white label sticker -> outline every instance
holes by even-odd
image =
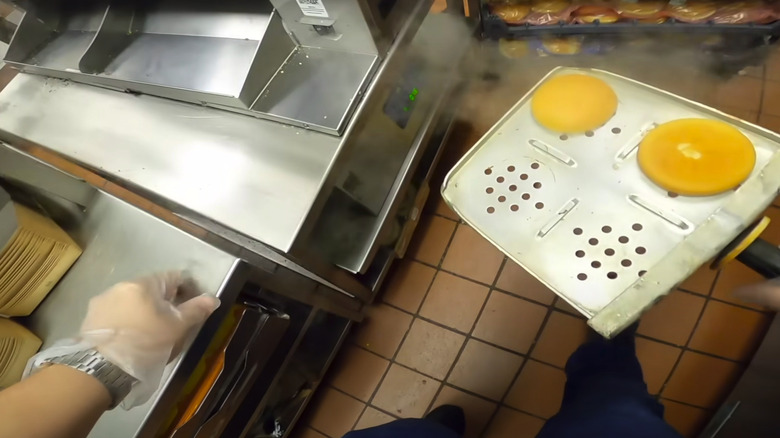
[[[328,18],[327,12],[321,0],[296,0],[297,3],[301,11],[305,16],[323,18]]]

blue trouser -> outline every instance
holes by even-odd
[[[567,381],[561,408],[558,414],[547,421],[537,438],[591,437],[606,438],[680,438],[679,434],[663,420],[663,406],[647,392],[640,365],[636,357],[633,333],[629,331],[611,341],[595,340],[582,345],[569,359],[566,366]],[[403,419],[373,428],[348,433],[344,438],[458,438],[456,433],[436,423],[422,419]]]
[[[560,412],[547,421],[537,438],[593,437],[610,438],[626,437],[637,438],[680,438],[679,434],[663,420],[663,406],[647,392],[640,364],[636,356],[633,330],[628,330],[611,341],[600,339],[583,344],[569,359],[566,365],[567,380]]]

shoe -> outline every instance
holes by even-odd
[[[465,432],[465,413],[461,407],[453,405],[443,405],[436,408],[427,414],[424,419],[435,422],[453,431],[459,436],[463,436]]]

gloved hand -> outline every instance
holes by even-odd
[[[39,353],[30,360],[27,373],[36,359],[40,360],[40,356],[53,357],[77,351],[94,348],[110,361],[138,380],[129,394],[121,404],[126,409],[145,403],[158,387],[166,364],[180,352],[181,344],[191,328],[201,324],[220,304],[218,298],[208,295],[201,295],[177,305],[173,304],[183,280],[180,272],[167,272],[129,282],[119,283],[90,300],[86,316],[81,326],[79,338],[65,341]]]
[[[745,301],[764,306],[776,311],[780,311],[780,278],[776,278],[759,284],[742,287],[735,290],[734,294],[736,297]]]

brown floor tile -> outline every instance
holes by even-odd
[[[486,341],[523,354],[528,352],[536,337],[547,313],[547,308],[499,291],[493,291],[489,297],[484,309],[473,331],[473,336]]]
[[[664,419],[681,434],[684,438],[693,438],[697,437],[709,419],[710,415],[706,410],[686,405],[669,400],[660,399],[665,408]]]
[[[363,413],[354,428],[354,430],[360,430],[386,424],[397,419],[375,408],[368,406]]]
[[[448,382],[453,385],[494,400],[500,400],[511,383],[523,361],[522,357],[505,351],[473,339],[470,339],[448,378]]]
[[[780,116],[766,114],[762,113],[759,116],[758,122],[760,126],[775,132],[780,133]]]
[[[717,109],[737,118],[751,123],[757,123],[759,114],[756,110],[750,110],[743,108],[722,104],[724,105],[718,105]]]
[[[290,438],[327,438],[326,436],[308,427],[304,427],[303,425],[295,426],[291,433]]]
[[[496,284],[496,288],[512,293],[521,297],[530,299],[545,304],[551,305],[556,296],[550,289],[512,260],[507,260]]]
[[[584,320],[561,312],[554,311],[550,316],[534,349],[530,357],[564,368],[566,362],[571,354],[585,341],[589,330]]]
[[[436,270],[420,263],[409,260],[403,260],[398,263],[397,268],[390,277],[382,295],[382,300],[411,313],[417,312],[426,294],[436,272]]]
[[[748,66],[742,69],[739,73],[742,76],[747,76],[759,78],[764,79],[764,64],[756,66]]]
[[[749,303],[737,298],[733,295],[734,290],[739,287],[756,284],[765,281],[763,277],[740,262],[734,261],[729,263],[721,270],[712,292],[711,296],[717,299],[757,309],[763,310],[764,309],[760,306]]]
[[[565,300],[559,297],[555,302],[555,308],[564,312],[570,314],[579,318],[584,318],[585,316],[576,309]]]
[[[352,429],[362,412],[365,405],[359,401],[344,394],[332,388],[320,388],[313,406],[308,410],[311,414],[309,425],[313,428],[327,435],[332,438],[339,438]]]
[[[455,221],[459,221],[460,217],[450,208],[444,200],[441,195],[437,189],[436,193],[432,193],[428,202],[431,204],[431,208],[434,213],[447,218]]]
[[[396,357],[396,362],[440,380],[445,378],[456,358],[465,340],[465,336],[422,320],[417,318],[413,323]]]
[[[433,265],[438,266],[444,254],[448,244],[456,226],[456,222],[438,216],[428,215],[424,215],[420,220],[414,235],[411,241],[408,253],[408,257]]]
[[[763,338],[771,319],[769,315],[756,311],[745,309],[711,300],[707,305],[691,340],[689,344],[689,348],[740,361],[747,361]]]
[[[511,389],[504,402],[511,407],[549,419],[559,411],[562,400],[566,378],[564,371],[529,359]]]
[[[641,317],[638,333],[650,337],[677,345],[684,346],[687,342],[706,303],[706,298],[680,291],[673,291],[657,303]]]
[[[389,365],[388,361],[366,350],[351,345],[345,347],[340,351],[335,364],[331,367],[330,376],[331,385],[338,389],[363,401],[368,401],[382,378]]]
[[[657,394],[661,389],[672,370],[682,350],[678,348],[643,338],[636,338],[636,353],[642,367],[644,378],[650,394]]]
[[[735,363],[689,351],[685,351],[682,356],[677,366],[662,393],[663,397],[706,408],[715,408],[731,390],[734,383],[740,372],[739,366]]]
[[[357,328],[353,339],[355,343],[365,348],[386,358],[392,358],[398,348],[412,321],[412,316],[394,308],[383,304],[373,305],[368,309],[366,317]]]
[[[442,268],[447,270],[483,283],[492,284],[495,279],[505,255],[470,227],[462,225],[457,230],[443,262]]]
[[[469,332],[475,322],[490,289],[474,282],[450,274],[439,270],[419,313],[422,316],[462,332]]]
[[[464,436],[466,438],[478,438],[484,429],[497,407],[497,404],[464,392],[452,387],[444,385],[432,406],[434,408],[446,404],[459,406],[463,408],[466,416],[466,430]]]
[[[538,418],[505,407],[501,407],[483,435],[484,438],[532,438],[536,436],[544,425],[544,421]]]
[[[390,369],[381,384],[371,403],[379,408],[403,418],[421,418],[424,414],[439,389],[440,382],[396,364],[392,364]]]
[[[767,81],[764,86],[764,97],[761,114],[765,115],[780,116],[780,82],[771,81]]]
[[[727,81],[718,84],[715,93],[715,102],[718,107],[724,106],[743,111],[758,112],[761,101],[762,83],[762,79],[749,76],[735,76]]]
[[[717,274],[717,270],[709,269],[710,262],[708,262],[698,269],[689,277],[678,286],[681,289],[703,295],[709,295]]]
[[[780,55],[776,53],[776,49],[774,53],[768,57],[765,63],[765,79],[770,80],[776,81],[780,81]]]

